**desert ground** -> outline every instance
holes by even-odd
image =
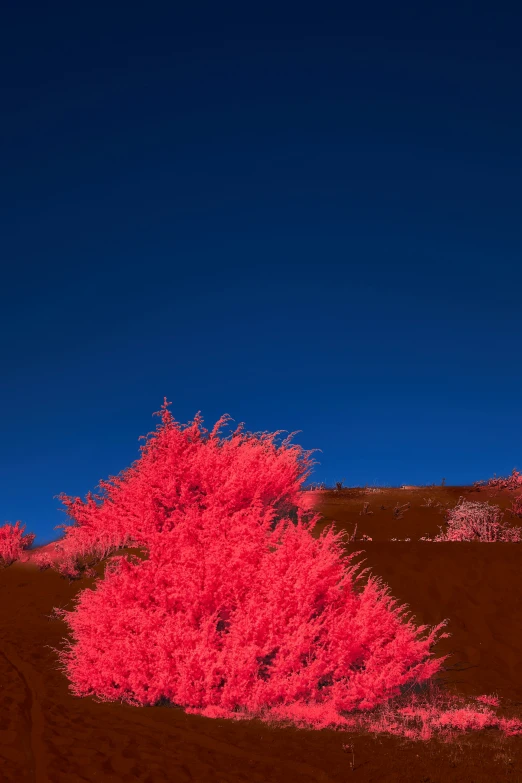
[[[420,783],[512,781],[522,783],[522,735],[507,737],[496,729],[460,733],[456,742],[447,745],[435,738],[428,741],[412,741],[393,736],[337,731],[270,727],[257,720],[232,721],[185,714],[181,708],[166,705],[138,708],[119,703],[99,703],[93,698],[74,698],[54,653],[47,645],[60,648],[68,630],[63,620],[50,618],[54,606],[72,610],[74,597],[104,574],[105,560],[95,566],[96,576],[70,581],[52,569],[41,571],[31,560],[36,552],[54,548],[30,548],[24,558],[0,570],[0,783],[71,783],[97,781],[105,783],[237,783],[344,783],[348,781],[411,781]],[[463,498],[490,502],[506,510],[514,499],[511,491],[480,488],[431,486],[427,487],[352,489],[308,493],[310,504],[325,517],[312,533],[317,537],[329,522],[357,537],[346,544],[346,552],[362,551],[358,558],[389,586],[393,597],[409,606],[416,623],[434,625],[448,617],[451,637],[437,642],[434,655],[453,654],[438,679],[442,687],[470,698],[491,693],[500,698],[499,716],[522,718],[522,593],[520,588],[522,543],[442,542],[418,541],[422,536],[435,536],[444,524],[443,512]],[[129,552],[146,557],[143,551],[124,548],[118,554]]]

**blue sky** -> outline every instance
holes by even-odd
[[[311,481],[348,484],[466,484],[521,467],[521,141],[522,136],[520,20],[502,4],[400,4],[272,5],[158,4],[37,4],[11,4],[6,9],[0,35],[2,123],[1,227],[0,523],[21,521],[41,545],[62,534],[53,527],[67,520],[54,494],[81,496],[139,458],[139,436],[155,429],[164,395],[176,420],[186,424],[200,410],[208,430],[224,412],[234,417],[224,436],[241,421],[249,431],[302,430],[293,439],[306,449],[319,448]]]

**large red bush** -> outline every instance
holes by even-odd
[[[62,496],[77,526],[68,529],[64,546],[98,547],[133,542],[147,549],[148,560],[117,558],[108,565],[104,580],[79,595],[75,611],[56,610],[67,622],[76,643],[58,654],[76,695],[96,695],[101,701],[118,699],[136,705],[156,704],[163,699],[208,716],[295,719],[316,727],[343,722],[343,712],[373,708],[400,692],[407,684],[421,683],[439,671],[445,659],[432,659],[430,651],[445,621],[420,638],[428,626],[415,628],[378,580],[370,576],[363,587],[349,562],[356,553],[343,560],[341,536],[330,527],[317,539],[311,534],[320,515],[310,517],[300,505],[299,490],[307,475],[298,461],[302,450],[297,446],[276,448],[272,436],[240,435],[239,428],[229,440],[218,441],[221,418],[208,438],[201,437],[199,417],[183,432],[172,418],[164,401],[161,425],[143,449],[142,458],[110,482],[100,482],[107,496],[74,501]]]

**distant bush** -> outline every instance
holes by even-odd
[[[519,496],[512,501],[512,505],[508,510],[511,515],[518,517],[522,517],[522,496]]]
[[[504,489],[513,490],[522,489],[522,474],[514,468],[510,477],[505,478],[499,477],[495,477],[486,481],[480,481],[474,482],[474,486],[478,488],[482,486],[485,488]]]
[[[53,566],[53,559],[49,553],[43,552],[37,552],[33,558],[33,562],[38,566],[40,570],[45,570]]]
[[[0,566],[6,566],[10,565],[21,557],[23,549],[30,547],[35,538],[35,534],[28,534],[22,537],[22,534],[25,529],[25,524],[20,529],[18,520],[14,526],[7,523],[2,527],[0,527]]]
[[[461,497],[457,506],[447,511],[447,529],[445,533],[440,527],[441,533],[432,540],[437,541],[471,541],[494,542],[498,541],[513,542],[522,541],[522,530],[518,528],[509,528],[503,520],[504,512],[496,505],[491,506],[486,502],[466,501]]]

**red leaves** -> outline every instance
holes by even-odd
[[[3,527],[0,527],[0,566],[7,566],[21,558],[23,549],[28,548],[33,542],[35,538],[35,534],[28,534],[22,537],[22,534],[25,529],[25,524],[20,528],[20,521],[17,521],[14,526],[6,523]]]
[[[480,541],[484,542],[507,541],[515,542],[522,541],[522,531],[518,528],[509,528],[503,520],[504,512],[496,505],[491,506],[487,503],[465,501],[462,496],[457,506],[447,511],[447,530],[436,537],[434,541]]]
[[[318,539],[311,535],[319,516],[305,510],[300,491],[310,463],[300,447],[289,446],[290,435],[278,449],[273,442],[276,434],[241,434],[241,425],[229,440],[219,440],[216,433],[227,417],[222,417],[207,438],[200,431],[200,415],[184,429],[173,420],[164,401],[161,424],[143,448],[141,458],[117,477],[99,484],[106,496],[65,502],[78,525],[68,528],[63,550],[123,544],[131,539],[148,550],[147,561],[114,559],[95,589],[80,593],[76,610],[66,615],[75,643],[61,655],[75,695],[95,695],[103,700],[120,699],[136,705],[154,704],[166,698],[192,712],[231,717],[257,716],[300,719],[316,727],[344,721],[341,710],[370,709],[392,697],[405,684],[424,681],[440,669],[444,660],[430,660],[430,650],[444,622],[423,639],[418,637],[427,630],[402,621],[402,611],[375,578],[356,586],[358,565],[348,565],[357,552],[345,558],[341,537],[330,525]]]

